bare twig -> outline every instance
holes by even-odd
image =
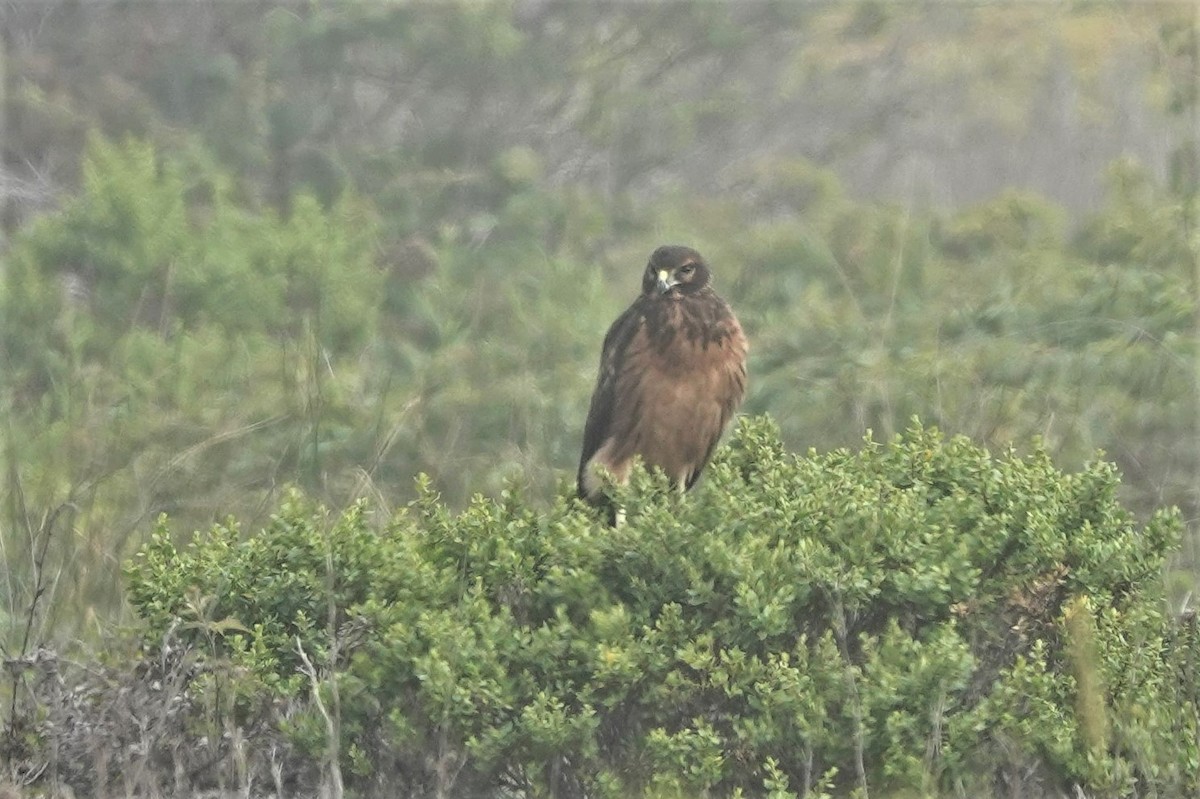
[[[850,699],[853,727],[854,761],[856,774],[863,799],[868,799],[869,792],[864,760],[864,737],[861,699],[858,691],[854,668],[848,646],[848,628],[843,600],[839,590],[833,593],[834,607],[834,633],[844,666],[843,671]]]
[[[317,670],[305,651],[299,636],[295,637],[296,650],[302,662],[302,671],[310,680],[314,702],[326,725],[327,743],[327,755],[331,785],[328,788],[327,796],[331,799],[343,799],[344,788],[340,765],[339,738],[339,722],[327,708],[321,697],[319,676]],[[332,679],[332,685],[336,687],[336,679]]]
[[[51,541],[60,516],[65,512],[78,510],[72,501],[63,502],[52,511],[45,512],[36,530],[32,525],[14,458],[11,462],[10,480],[12,484],[15,501],[19,506],[20,521],[25,525],[30,541],[31,564],[33,581],[31,597],[25,614],[24,627],[19,648],[13,660],[24,660],[29,654],[33,636],[34,625],[42,599],[49,587],[45,566]],[[19,689],[25,671],[12,667],[9,671],[11,693],[9,711],[5,726],[5,735],[13,744],[18,733],[17,717]]]

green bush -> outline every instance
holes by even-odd
[[[255,685],[305,708],[283,722],[294,743],[340,763],[348,785],[370,795],[666,796],[671,795],[1049,795],[1081,790],[1089,796],[1194,795],[1198,782],[1197,629],[1165,615],[1160,570],[1180,531],[1175,513],[1160,513],[1141,526],[1115,500],[1120,477],[1107,462],[1064,475],[1041,450],[993,456],[968,441],[916,425],[890,442],[800,457],[785,451],[769,418],[744,419],[696,492],[679,498],[657,476],[640,472],[618,494],[628,521],[612,530],[562,488],[552,507],[536,509],[513,490],[453,513],[425,485],[418,500],[388,521],[359,503],[336,519],[295,494],[262,533],[245,538],[231,523],[175,547],[165,521],[128,570],[130,596],[155,639],[174,629],[247,670]]]

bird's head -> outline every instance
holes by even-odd
[[[655,250],[649,260],[643,279],[643,294],[655,297],[677,296],[695,293],[707,286],[710,278],[710,271],[702,256],[695,250],[685,246],[675,245],[664,245]]]

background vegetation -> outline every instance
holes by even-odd
[[[291,485],[330,508],[368,497],[380,520],[416,497],[419,472],[451,509],[515,486],[533,507],[554,508],[560,480],[573,469],[602,333],[633,295],[644,259],[659,242],[689,243],[707,254],[753,342],[748,413],[770,412],[787,449],[858,447],[866,430],[887,441],[916,418],[996,452],[1039,444],[1058,466],[1074,473],[1102,451],[1122,471],[1121,500],[1141,520],[1172,504],[1183,511],[1182,549],[1164,558],[1168,607],[1185,610],[1198,583],[1200,251],[1200,46],[1192,5],[922,6],[881,3],[603,4],[520,2],[468,5],[249,3],[94,4],[61,1],[6,4],[0,12],[2,194],[0,269],[0,644],[6,662],[31,664],[39,645],[90,647],[132,619],[121,568],[147,541],[161,512],[178,539],[233,516],[247,532],[267,526]],[[796,791],[797,767],[771,754]],[[1086,782],[1080,764],[1055,774]]]

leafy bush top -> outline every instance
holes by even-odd
[[[376,520],[361,502],[335,519],[295,494],[262,533],[245,538],[232,523],[199,535],[183,550],[174,546],[165,522],[129,569],[130,596],[154,635],[184,628],[248,669],[248,690],[296,696],[308,691],[303,661],[319,664],[322,695],[336,692],[341,756],[369,789],[390,794],[617,796],[651,794],[963,793],[1084,791],[1095,796],[1196,791],[1198,753],[1195,625],[1177,626],[1163,615],[1160,569],[1180,530],[1175,514],[1161,513],[1142,526],[1118,504],[1116,469],[1099,460],[1074,475],[1058,471],[1043,451],[995,457],[967,441],[916,425],[890,442],[801,457],[785,451],[771,420],[744,419],[699,489],[681,498],[655,476],[640,471],[616,497],[627,509],[627,524],[611,530],[562,490],[551,508],[536,509],[513,490],[453,514],[429,490],[392,520]],[[322,752],[330,733],[315,709],[287,722],[295,739]]]

